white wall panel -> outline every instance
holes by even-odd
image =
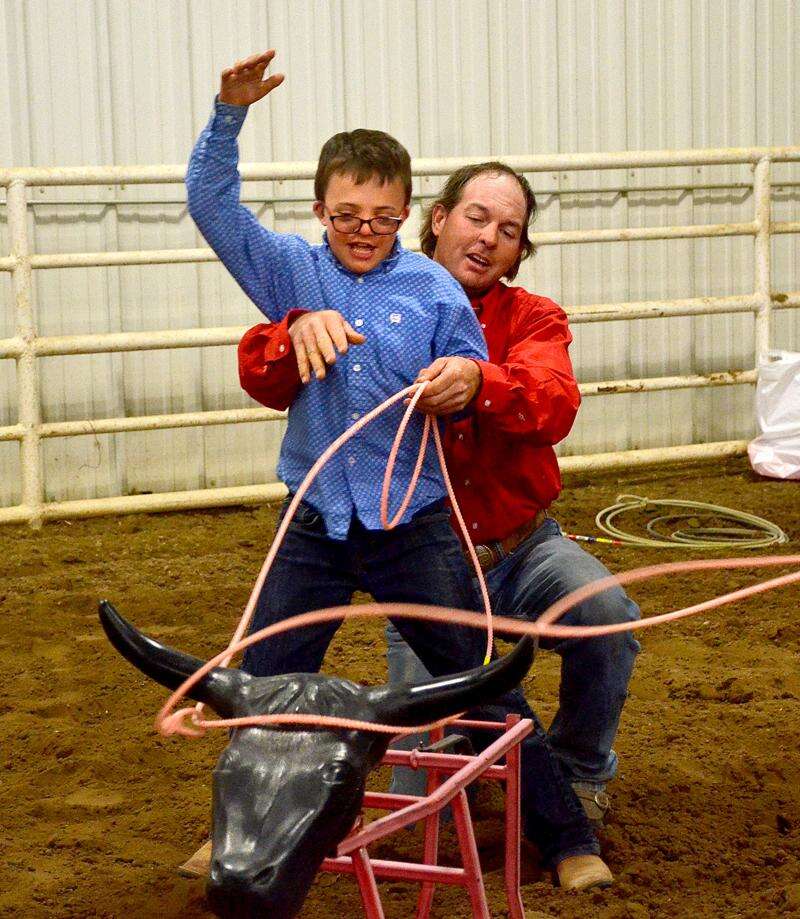
[[[699,91],[695,93],[693,116],[694,145],[708,147],[746,145],[755,141],[755,85],[752,68],[744,70],[742,64],[755,59],[755,34],[751,3],[734,2],[723,4],[696,0],[693,19],[693,84]],[[712,372],[721,368],[752,366],[754,329],[752,316],[739,315],[731,317],[707,317],[696,320],[695,358],[700,372]],[[698,243],[694,275],[701,291],[717,296],[722,285],[732,294],[752,289],[753,265],[753,246],[750,240],[737,238],[704,240]],[[745,388],[718,388],[696,396],[694,408],[695,438],[699,440],[726,440],[735,437],[742,428],[737,418],[746,417],[752,398]],[[739,200],[752,212],[752,200],[736,194],[711,192],[694,196],[695,221],[702,223],[721,223],[744,218]],[[734,181],[741,176],[741,167],[704,167],[697,174],[708,180],[721,178]]]
[[[626,33],[627,144],[630,149],[669,149],[691,146],[691,107],[685,103],[691,96],[691,75],[685,59],[685,50],[690,44],[690,0],[670,0],[654,3],[648,0],[627,4],[625,25]],[[693,274],[693,242],[687,239],[631,243],[628,249],[628,297],[637,300],[689,297],[695,294]],[[687,317],[657,321],[637,321],[630,324],[629,374],[634,377],[654,377],[686,374],[693,369],[693,321]],[[635,191],[636,187],[649,185],[674,186],[693,181],[691,167],[628,170],[626,183],[632,190],[627,194],[629,223],[634,226],[690,225],[694,219],[691,195],[683,191]],[[692,421],[693,394],[689,391],[653,393],[631,400],[630,432],[632,446],[644,448],[663,444],[663,433],[666,428],[675,442],[687,443],[693,440]]]
[[[625,113],[625,56],[624,5],[622,0],[601,4],[584,4],[576,0],[558,4],[559,55],[558,64],[559,146],[562,152],[624,149],[627,145]],[[619,301],[627,298],[627,246],[621,243],[572,245],[561,248],[562,298],[566,304]],[[629,326],[623,323],[576,325],[573,358],[582,380],[590,381],[616,378],[625,374],[629,349]],[[603,450],[608,442],[629,441],[629,395],[616,397],[610,411],[606,399],[586,399],[570,441],[570,450],[581,453]],[[620,195],[565,194],[561,196],[561,224],[564,229],[596,229],[628,225],[628,202]],[[619,186],[625,182],[624,170],[561,173],[560,182],[562,192]]]
[[[489,59],[491,144],[486,149],[487,153],[498,155],[526,152],[545,153],[559,150],[559,106],[550,103],[557,97],[558,77],[558,44],[553,37],[558,34],[557,7],[555,0],[546,0],[533,4],[525,0],[512,0],[506,3],[491,5],[491,26],[489,30]],[[559,247],[543,247],[533,259],[523,265],[517,283],[562,302],[562,253]],[[561,229],[561,200],[558,195],[537,193],[539,210],[534,229],[543,232]],[[527,176],[535,189],[558,187],[559,178],[557,174]]]
[[[334,132],[367,125],[394,133],[417,156],[483,155],[797,143],[800,136],[800,67],[796,61],[800,11],[795,0],[135,0],[0,0],[0,164],[183,163],[209,114],[220,71],[234,60],[273,45],[278,51],[275,67],[288,75],[284,85],[251,113],[240,137],[243,160],[311,160]],[[48,497],[61,498],[263,481],[273,477],[281,430],[263,424],[53,440],[45,449]],[[219,265],[36,271],[34,294],[40,332],[49,334],[244,324],[260,321],[260,314]],[[520,271],[519,282],[565,304],[737,293],[753,287],[753,244],[750,238],[545,247]],[[231,347],[42,360],[44,415],[48,420],[243,406]],[[736,182],[748,177],[747,169],[712,167],[536,174],[540,230],[752,220],[752,194],[735,189],[646,191],[645,186]],[[128,188],[38,189],[32,192],[31,241],[42,252],[195,246],[201,244],[178,186],[136,186]],[[573,356],[581,380],[661,375],[752,366],[753,317],[731,316],[575,326]],[[751,387],[588,398],[563,452],[572,453],[746,436],[752,431]],[[310,212],[311,182],[248,183],[244,192],[265,225],[319,239],[319,228]],[[800,167],[774,166],[774,219],[800,221]],[[798,289],[800,238],[777,237],[773,244],[773,290]],[[17,444],[0,444],[0,504],[17,500]],[[17,413],[13,362],[0,361],[0,424],[13,423]],[[800,313],[776,313],[774,344],[800,350]],[[0,337],[14,331],[10,281],[0,276]],[[414,187],[425,194],[441,187],[442,178],[422,178]],[[5,208],[0,206],[0,253],[8,252]],[[416,205],[405,235],[414,234],[420,215]]]
[[[759,137],[776,137],[778,143],[796,143],[800,132],[800,61],[798,57],[798,36],[800,32],[800,9],[794,1],[770,2],[759,1],[757,11],[761,23],[756,74],[758,90],[757,125]],[[797,288],[800,275],[800,245],[796,236],[779,236],[773,242],[773,290],[779,292]],[[777,164],[773,170],[776,186],[774,193],[774,218],[779,221],[800,221],[800,192],[796,186],[779,187],[781,181],[800,182],[800,168],[795,164]],[[774,325],[774,343],[779,348],[800,350],[800,311],[777,313]]]

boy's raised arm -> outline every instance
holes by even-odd
[[[190,159],[186,177],[189,211],[204,237],[236,280],[262,312],[273,320],[279,320],[293,303],[286,298],[293,292],[276,278],[284,261],[292,256],[293,247],[303,243],[295,238],[273,233],[262,226],[249,209],[240,204],[240,177],[238,171],[238,135],[250,105],[262,98],[283,82],[284,76],[278,73],[264,80],[264,71],[276,53],[269,51],[238,62],[222,72],[220,90],[211,119],[197,141]]]

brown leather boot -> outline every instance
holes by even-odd
[[[208,840],[184,863],[178,867],[178,873],[183,876],[190,877],[204,877],[209,874],[212,851],[212,841]]]
[[[558,878],[559,886],[565,890],[581,891],[599,887],[609,887],[613,882],[613,875],[603,860],[598,855],[579,855],[567,857],[556,865],[556,873]]]

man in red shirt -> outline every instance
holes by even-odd
[[[447,463],[458,500],[485,573],[493,607],[496,613],[534,620],[564,594],[609,574],[602,564],[565,537],[546,511],[562,487],[553,446],[570,431],[580,399],[567,348],[572,339],[564,312],[552,301],[503,284],[500,279],[513,280],[523,259],[532,253],[527,229],[535,214],[536,201],[526,180],[501,163],[490,162],[456,171],[426,216],[421,235],[423,251],[450,271],[469,296],[487,338],[489,361],[442,357],[420,372],[418,379],[430,381],[418,404],[419,411],[450,418],[446,431]],[[560,708],[549,730],[549,740],[588,815],[598,824],[607,806],[605,784],[616,772],[616,754],[611,750],[639,644],[628,633],[548,644],[562,657]],[[357,344],[342,316],[332,310],[313,313],[292,311],[280,325],[255,327],[242,340],[239,353],[240,381],[255,399],[278,409],[290,405],[302,383],[323,378],[340,353]],[[618,587],[572,609],[561,622],[587,625],[635,620],[640,615],[636,606]],[[611,880],[609,871],[597,856],[579,856],[556,865],[562,886],[580,889]],[[387,630],[390,681],[423,680],[427,671],[391,625]],[[397,769],[391,790],[420,793],[421,773]]]
[[[451,357],[435,360],[417,379],[430,381],[417,406],[420,411],[451,418],[446,430],[446,458],[455,493],[486,577],[494,612],[533,621],[562,596],[609,573],[601,563],[566,538],[546,510],[562,489],[554,445],[567,436],[581,400],[568,353],[571,337],[565,313],[551,300],[502,283],[501,279],[514,280],[521,261],[533,251],[527,232],[537,206],[528,182],[501,163],[485,163],[456,170],[425,216],[421,233],[422,251],[448,269],[462,285],[478,315],[488,343],[488,362]],[[618,760],[612,748],[639,644],[629,632],[601,637],[541,643],[562,656],[559,708],[547,735],[589,817],[599,824],[608,805],[604,784],[615,775]],[[592,625],[630,621],[639,617],[639,609],[619,587],[575,606],[560,621],[565,624]],[[388,630],[390,680],[421,679],[421,664],[391,626]],[[393,790],[409,791],[419,779],[410,770],[396,771]]]

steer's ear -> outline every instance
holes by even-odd
[[[199,659],[167,647],[140,632],[129,622],[107,601],[101,601],[99,608],[100,621],[112,645],[131,663],[149,677],[167,688],[174,690],[206,662]],[[218,667],[212,670],[191,689],[189,694],[193,700],[207,704],[223,717],[234,717],[244,711],[244,689],[253,678],[239,670]]]
[[[532,636],[525,635],[510,653],[486,666],[479,667],[419,684],[404,684],[380,686],[369,691],[370,699],[377,709],[379,718],[387,723],[408,726],[432,722],[492,701],[517,686],[531,667],[537,643]]]

